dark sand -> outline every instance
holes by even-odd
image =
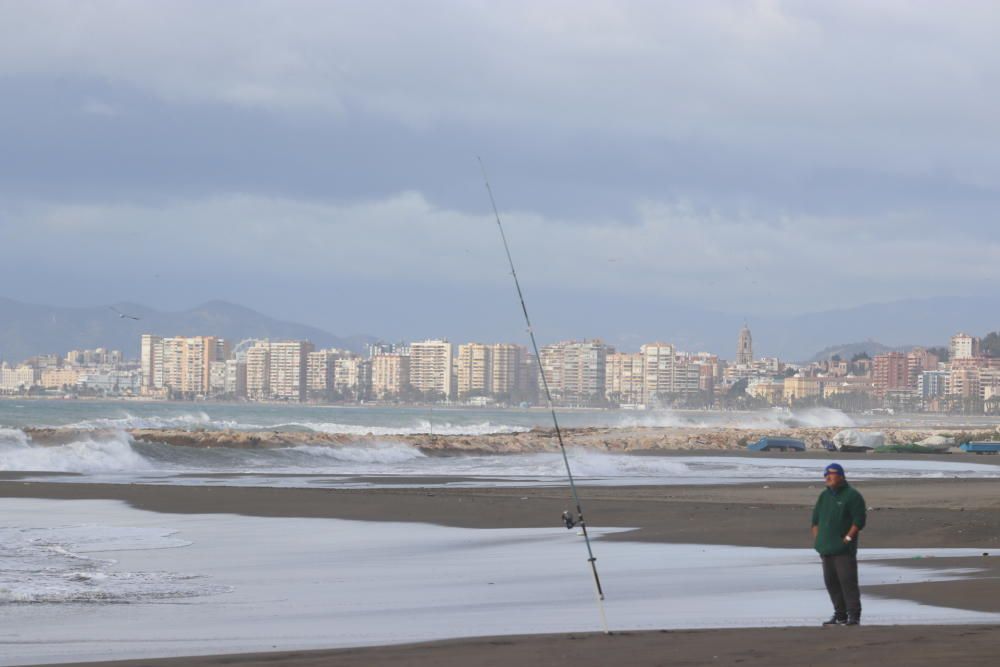
[[[524,667],[540,665],[547,667],[679,667],[707,665],[732,665],[770,667],[845,667],[855,665],[897,665],[909,667],[996,667],[1000,648],[1000,626],[886,626],[847,628],[794,628],[687,630],[613,634],[609,636],[589,633],[489,637],[381,647],[315,651],[300,651],[104,663],[118,667],[190,667],[195,665],[249,667],[472,667]]]
[[[311,652],[116,662],[120,665],[471,665],[605,665],[617,663],[641,665],[749,664],[756,665],[925,664],[1000,665],[1000,627],[895,627],[799,628],[631,633],[610,637],[586,634],[455,640],[418,645]],[[352,490],[89,484],[24,481],[7,475],[0,483],[0,497],[122,500],[139,509],[173,513],[228,513],[276,517],[315,517],[381,521],[414,521],[473,528],[559,526],[559,514],[571,505],[565,488],[416,489],[404,488]],[[991,555],[969,559],[919,558],[897,564],[929,568],[974,568],[980,571],[960,581],[869,587],[863,594],[915,600],[921,603],[1000,613],[1000,482],[992,480],[865,481],[857,485],[872,509],[861,542],[863,547],[935,548],[972,546]],[[809,547],[809,512],[821,488],[820,484],[790,484],[654,487],[582,487],[581,496],[590,526],[632,527],[636,530],[602,539],[781,547]],[[817,609],[818,621],[829,610]],[[600,540],[594,548],[600,558]]]

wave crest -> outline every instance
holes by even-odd
[[[131,436],[120,431],[98,433],[67,444],[46,446],[32,444],[24,433],[20,432],[20,438],[0,438],[0,470],[11,471],[35,471],[92,473],[151,470],[153,465],[134,449]]]

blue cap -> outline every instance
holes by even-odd
[[[838,463],[832,463],[825,467],[824,473],[824,477],[830,473],[834,472],[838,473],[841,477],[846,477],[843,467]]]

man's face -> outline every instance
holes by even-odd
[[[835,488],[839,487],[842,483],[844,478],[838,473],[834,471],[831,471],[825,474],[825,483],[828,488]]]

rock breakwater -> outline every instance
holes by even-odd
[[[167,444],[180,447],[253,449],[284,448],[303,446],[336,446],[390,443],[403,443],[413,446],[430,455],[469,453],[512,454],[554,451],[559,448],[553,430],[538,428],[526,432],[466,435],[407,434],[401,435],[350,434],[307,431],[215,429],[133,428],[124,430],[136,441]],[[563,429],[564,440],[568,446],[618,453],[697,450],[737,451],[763,436],[795,437],[804,440],[810,449],[821,449],[821,440],[831,440],[841,429],[836,427],[771,429],[656,427],[585,427]],[[66,444],[84,438],[99,438],[102,430],[65,428],[28,428],[23,430],[34,444],[49,445]],[[884,434],[886,443],[912,443],[941,431],[937,430],[895,429],[874,429]],[[107,431],[108,435],[122,431]]]

